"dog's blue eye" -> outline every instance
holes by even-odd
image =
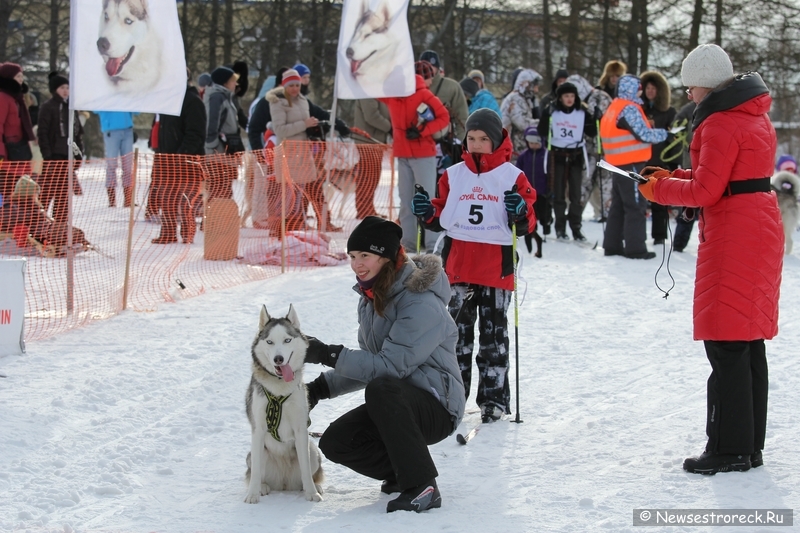
[[[291,342],[293,340],[290,338],[286,338],[288,339],[285,339],[284,343],[287,344]]]
[[[268,345],[272,345],[273,343],[274,342],[270,340],[266,340],[266,342]]]
[[[133,24],[134,21],[133,20],[129,18],[125,18],[124,20],[127,25],[129,25]]]

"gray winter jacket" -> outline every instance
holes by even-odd
[[[391,377],[409,380],[412,385],[431,392],[451,414],[454,432],[463,417],[466,400],[461,374],[455,354],[455,345],[458,337],[457,328],[447,309],[450,296],[450,286],[439,257],[431,254],[414,257],[404,266],[391,290],[392,298],[381,318],[375,311],[372,302],[364,296],[359,303],[359,349],[345,348],[340,354],[335,368],[325,374],[332,397],[365,388],[367,383],[378,377]]]
[[[227,136],[240,136],[237,118],[237,111],[233,101],[233,93],[221,85],[213,84],[206,88],[203,98],[206,110],[207,120],[205,147],[205,154],[224,153],[225,149],[220,139],[220,134]]]

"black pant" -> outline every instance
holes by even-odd
[[[579,233],[582,225],[581,185],[584,165],[583,152],[577,150],[566,152],[559,152],[553,151],[552,165],[554,193],[553,206],[555,214],[555,228],[558,235],[566,232],[567,221],[574,236]],[[567,198],[570,202],[567,208]]]
[[[764,340],[753,341],[704,341],[707,356],[712,367],[712,372],[707,381],[707,427],[708,443],[705,450],[712,453],[733,454],[750,454],[763,449],[765,440],[768,392],[768,373]]]
[[[687,220],[684,215],[686,212],[686,208],[683,208],[681,214],[676,219],[676,227],[673,239],[673,248],[677,251],[683,251],[689,242],[694,225],[694,218]]]
[[[450,414],[432,393],[395,378],[381,377],[370,381],[365,390],[365,403],[342,416],[329,426],[319,441],[319,448],[329,460],[343,465],[365,476],[380,480],[395,479],[403,490],[422,484],[439,476],[427,446],[440,442],[453,431],[453,422]]]

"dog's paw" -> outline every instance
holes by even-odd
[[[271,489],[267,483],[262,483],[261,488],[261,495],[266,495],[270,494]]]
[[[323,500],[323,499],[320,493],[315,490],[313,491],[306,491],[305,496],[308,501],[319,502]]]
[[[258,493],[254,493],[248,492],[244,500],[245,503],[254,504],[259,502],[260,500],[260,496]]]

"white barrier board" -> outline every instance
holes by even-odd
[[[25,276],[27,264],[27,260],[22,259],[18,260],[0,260],[0,356],[25,353],[24,337],[25,282]]]

